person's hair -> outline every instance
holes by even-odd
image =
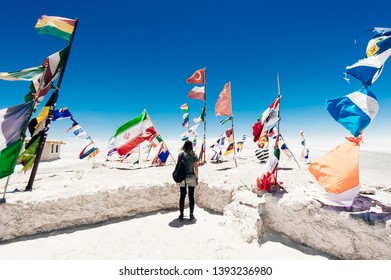
[[[187,140],[186,140],[182,148],[182,149],[184,152],[194,154],[193,149],[193,145],[191,141]]]

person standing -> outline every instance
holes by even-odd
[[[180,189],[179,211],[180,210],[179,220],[183,220],[184,216],[184,212],[185,200],[187,193],[189,198],[190,218],[191,221],[195,220],[194,213],[195,201],[194,194],[196,185],[198,185],[198,159],[193,150],[193,146],[192,141],[186,140],[182,148],[183,152],[178,155],[178,163],[183,156],[185,161],[186,171],[186,179],[179,183]]]

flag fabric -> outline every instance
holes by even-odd
[[[379,77],[384,67],[384,64],[391,54],[391,47],[385,51],[377,55],[375,55],[362,59],[350,66],[346,66],[345,76],[348,74],[352,76],[361,81],[364,86],[371,86]],[[346,81],[348,79],[345,77]]]
[[[306,164],[309,164],[311,161],[309,157],[309,148],[308,150],[307,146],[304,133],[301,129],[300,131],[301,141],[301,145],[303,146],[301,154],[301,158],[305,161]]]
[[[232,116],[227,119],[223,120],[220,121],[221,126],[222,125],[223,125],[229,121],[232,120]]]
[[[94,147],[94,143],[92,141],[80,152],[79,157],[79,159],[83,159],[87,157],[89,159],[95,156],[99,152],[98,148]]]
[[[375,95],[370,91],[366,88],[354,92],[346,96],[326,101],[327,110],[334,119],[344,127],[353,135],[357,138],[362,130],[363,131],[371,122],[375,117],[378,111],[379,106]]]
[[[204,140],[203,138],[201,147],[200,151],[198,163],[201,165],[203,165],[205,162],[204,153],[205,149],[205,145]]]
[[[315,178],[320,186],[324,188],[328,194],[327,198],[333,202],[343,206],[351,206],[353,203],[356,196],[360,192],[359,171],[359,144],[354,141],[346,141],[346,142],[336,147],[316,161],[311,163],[309,167],[309,171]]]
[[[269,141],[268,140],[267,133],[268,129],[266,128],[262,130],[261,134],[258,139],[257,142],[257,144],[258,148],[262,149],[267,145]]]
[[[199,124],[200,123],[197,123],[194,125],[186,131],[183,133],[181,135],[182,138],[187,137],[187,139],[195,137],[197,135],[197,131],[196,131]]]
[[[76,20],[60,17],[43,15],[37,22],[35,26],[36,29],[39,34],[48,34],[65,40],[69,42],[70,40],[76,24]]]
[[[190,98],[200,100],[205,100],[205,86],[200,87],[196,86],[194,86],[192,90],[188,93],[188,98]]]
[[[116,153],[117,153],[117,152],[116,148],[112,148],[107,152],[107,156],[110,157]]]
[[[280,98],[282,97],[278,96],[273,102],[262,114],[259,118],[257,122],[252,126],[254,139],[253,137],[253,142],[257,142],[264,128],[272,125],[279,121],[279,112]]]
[[[200,117],[196,118],[193,119],[194,123],[198,123],[203,122],[205,121],[205,117],[206,113],[205,110],[205,106],[204,106],[201,113]]]
[[[378,55],[388,50],[391,46],[391,31],[390,33],[391,28],[382,28],[382,31],[378,28],[374,28],[373,31],[373,38],[369,41],[367,45],[366,52],[367,57],[372,57],[370,56]]]
[[[18,105],[4,109],[0,109],[0,151],[7,147],[7,146],[16,142],[21,139],[21,135],[25,126],[27,121],[28,121],[29,115],[32,109],[33,101],[29,101],[29,102]]]
[[[215,112],[216,116],[232,116],[231,94],[231,91],[230,82],[229,82],[225,84],[223,89],[220,93],[219,97],[215,105]]]
[[[119,155],[125,155],[131,151],[140,144],[145,141],[151,141],[158,135],[151,120],[150,119],[146,110],[143,111],[143,112],[133,119],[128,122],[124,124],[116,130],[115,136],[115,146]]]
[[[78,123],[74,121],[73,125],[65,132],[68,132],[71,128],[73,133],[76,137],[76,138],[80,138],[87,137],[88,135]]]
[[[162,142],[159,150],[157,154],[153,160],[152,159],[151,165],[156,166],[164,166],[166,163],[170,153],[169,152],[165,144],[163,143]]]
[[[183,116],[183,121],[182,126],[187,127],[188,127],[189,123],[189,115],[188,113],[184,113]]]
[[[25,173],[32,168],[33,165],[35,161],[36,156],[38,152],[43,132],[41,132],[31,138],[27,145],[26,144],[25,149],[23,152],[18,158],[18,162],[24,166],[21,170]]]
[[[269,158],[269,148],[268,144],[262,148],[256,149],[255,151],[255,155],[260,162],[261,163],[266,163]]]
[[[240,153],[242,151],[244,143],[244,141],[238,141],[236,145],[237,152]]]
[[[17,160],[23,146],[24,142],[22,139],[20,139],[4,148],[0,150],[0,179],[8,176],[12,174],[17,163]]]
[[[261,174],[257,177],[256,182],[258,191],[268,191],[272,185],[276,184],[276,176],[275,174],[278,167],[279,160],[280,156],[280,151],[278,142],[279,142],[277,138],[276,141],[274,148],[273,154],[269,158],[262,171],[261,170]]]
[[[202,69],[196,70],[191,77],[190,77],[185,81],[189,84],[205,84],[205,76],[206,68],[204,68]],[[202,100],[204,100],[203,98]]]
[[[234,151],[234,144],[232,141],[228,146],[225,152],[224,151],[224,156],[227,156],[233,153]]]
[[[186,112],[184,113],[188,112],[188,104],[186,103],[182,105],[181,104],[180,109],[184,112]]]
[[[33,104],[33,101],[31,101],[26,103],[3,109],[0,110],[0,178],[6,177],[12,174],[14,170],[16,163],[24,142],[22,138],[22,134],[31,112]]]
[[[13,81],[22,80],[27,81],[31,81],[37,79],[41,77],[45,69],[44,66],[36,66],[38,67],[34,67],[13,72],[0,72],[0,79],[4,80]]]
[[[290,150],[287,146],[282,136],[281,135],[279,136],[280,150],[289,158],[291,158],[293,156]]]
[[[53,113],[52,121],[60,120],[63,119],[72,118],[72,114],[70,112],[67,108],[61,108],[63,109],[54,110]]]

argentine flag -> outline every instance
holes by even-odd
[[[340,98],[332,99],[326,101],[327,110],[334,119],[343,126],[353,135],[357,138],[362,130],[363,131],[371,122],[375,117],[378,111],[379,106],[375,95],[370,91],[366,88],[364,88]]]

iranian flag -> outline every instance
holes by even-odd
[[[158,135],[151,120],[148,115],[147,111],[145,109],[141,114],[136,117],[118,128],[114,136],[115,140],[114,145],[116,148],[119,155],[126,155],[143,142],[146,141],[151,141]]]

